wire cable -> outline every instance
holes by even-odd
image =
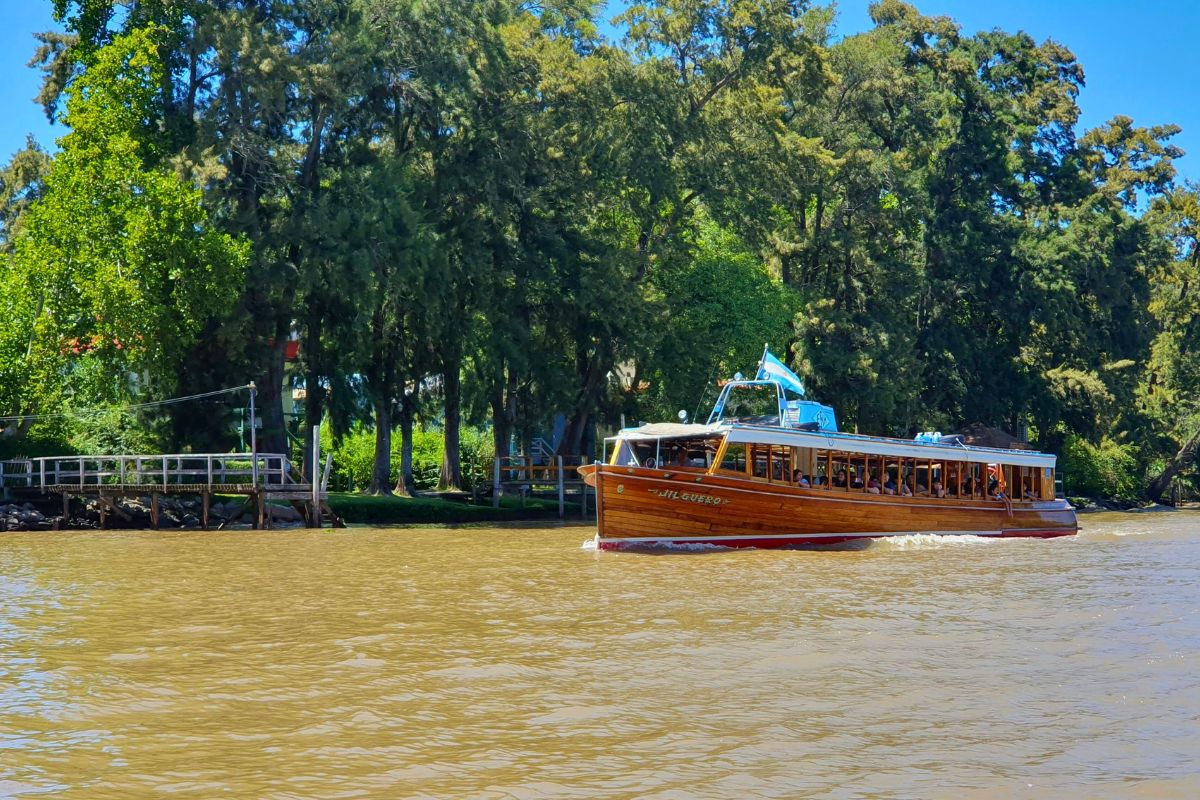
[[[9,422],[18,422],[79,417],[85,415],[117,412],[122,414],[142,409],[160,407],[251,389],[251,385],[247,384],[208,392],[157,401],[153,401],[121,407],[107,407],[84,409],[77,409],[67,412],[10,416],[0,416],[0,423]]]

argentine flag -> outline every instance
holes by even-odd
[[[805,396],[805,390],[799,378],[782,362],[770,353],[768,349],[764,349],[764,355],[760,362],[756,380],[773,380],[801,396]]]

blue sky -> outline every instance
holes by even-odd
[[[1182,177],[1200,182],[1200,60],[1194,54],[1200,31],[1200,0],[1159,0],[1137,3],[1126,0],[919,0],[915,4],[924,14],[952,16],[967,33],[995,28],[1026,31],[1036,39],[1054,38],[1071,48],[1084,67],[1087,83],[1079,101],[1082,111],[1079,131],[1100,124],[1119,113],[1130,115],[1138,125],[1177,123],[1185,129],[1173,142],[1192,154],[1176,163]],[[32,34],[51,26],[49,0],[0,0],[0,112],[0,161],[4,162],[22,146],[27,132],[49,147],[62,132],[61,126],[51,126],[34,100],[42,73],[26,66],[36,47]],[[839,33],[850,34],[870,28],[866,0],[843,0],[839,5]]]

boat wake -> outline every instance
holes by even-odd
[[[923,533],[921,534],[910,534],[869,540],[871,549],[908,550],[987,545],[997,541],[998,537],[953,534],[949,535]]]

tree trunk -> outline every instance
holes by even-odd
[[[1200,445],[1200,429],[1198,429],[1185,443],[1159,476],[1150,483],[1146,491],[1147,498],[1151,501],[1157,503],[1169,487],[1175,476],[1195,460],[1197,450]]]
[[[462,481],[460,455],[461,395],[459,364],[458,354],[453,354],[446,357],[443,376],[443,387],[445,404],[444,425],[444,451],[438,486],[438,491],[461,491]]]
[[[257,439],[259,452],[282,454],[288,453],[287,436],[282,406],[284,386],[284,365],[286,345],[286,325],[282,335],[277,334],[274,345],[270,348],[263,381],[257,386],[258,392],[257,403],[262,422],[261,433]]]
[[[391,447],[391,435],[390,392],[380,390],[374,401],[375,425],[375,447],[373,469],[369,492],[376,495],[389,495],[393,492],[390,477]]]
[[[579,408],[568,421],[558,452],[564,455],[582,455],[583,443],[583,438],[591,418],[591,412]]]
[[[515,373],[509,368],[504,386],[495,381],[490,401],[493,418],[494,456],[504,458],[512,455],[510,446],[517,417],[517,396],[518,384]]]
[[[599,401],[604,387],[604,377],[608,368],[608,355],[598,347],[596,354],[589,354],[585,346],[577,346],[576,359],[576,367],[580,382],[574,409],[569,419],[557,452],[564,455],[583,455],[583,439]]]
[[[398,479],[395,489],[395,494],[408,497],[413,496],[416,488],[413,476],[413,444],[414,398],[406,395],[402,400],[399,415],[402,441],[401,450],[401,461]]]

